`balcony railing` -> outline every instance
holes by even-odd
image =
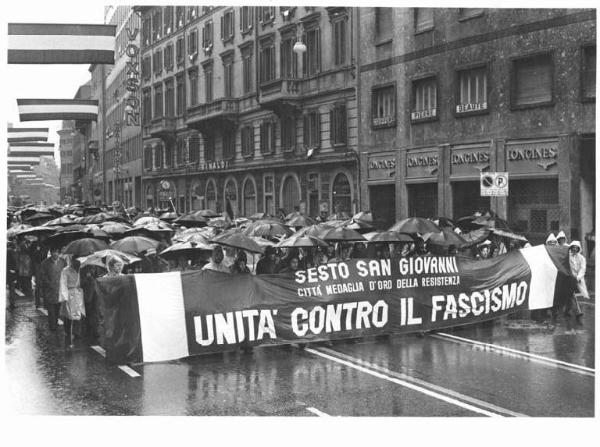
[[[162,117],[153,119],[148,126],[144,126],[144,136],[159,137],[174,133],[176,129],[176,117]]]
[[[275,80],[264,82],[259,85],[259,94],[260,102],[263,107],[276,110],[286,105],[294,107],[302,96],[302,81],[298,79],[281,78]]]
[[[187,126],[197,129],[201,131],[221,125],[225,125],[230,124],[236,120],[239,108],[238,100],[229,98],[221,98],[208,103],[201,104],[188,108],[188,116],[186,122]]]

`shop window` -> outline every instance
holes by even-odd
[[[268,120],[261,122],[260,129],[260,149],[262,154],[271,154],[275,152],[275,125],[273,121]]]
[[[253,19],[254,7],[249,6],[239,7],[240,21],[240,29],[243,35],[250,32],[253,26]]]
[[[418,33],[428,31],[433,29],[434,25],[433,8],[415,8],[414,13],[415,32]]]
[[[244,126],[241,130],[241,139],[242,153],[243,157],[252,157],[254,154],[254,129],[252,125],[247,125],[249,126]]]
[[[346,64],[347,34],[347,16],[345,15],[340,18],[336,20],[332,23],[333,32],[334,60],[334,65],[338,66]]]
[[[511,83],[511,103],[513,107],[524,107],[551,104],[553,100],[553,66],[551,54],[542,54],[513,61],[513,67]]]
[[[261,45],[259,56],[260,62],[260,82],[263,83],[268,82],[275,79],[275,60],[276,62],[275,49],[272,40],[268,40],[268,41],[262,44]]]
[[[434,217],[438,215],[437,210],[437,190],[438,186],[437,183],[424,183],[422,184],[412,184],[407,186],[408,198],[408,212],[409,216],[418,217]]]
[[[190,163],[196,163],[199,161],[200,147],[200,139],[198,135],[193,135],[189,137],[188,144],[189,155],[188,155]]]
[[[295,147],[296,139],[296,119],[292,116],[288,115],[281,118],[280,124],[281,132],[281,147],[284,152],[289,152],[294,151]]]
[[[304,145],[307,149],[320,147],[321,140],[320,129],[320,114],[318,110],[314,110],[304,115],[304,132],[303,139]]]
[[[330,138],[332,146],[345,146],[347,143],[347,119],[346,104],[339,104],[334,106],[330,112]]]
[[[372,92],[372,127],[375,129],[394,126],[396,123],[396,88],[394,84],[389,86],[374,88]]]
[[[243,211],[245,216],[251,216],[257,212],[256,203],[256,191],[254,186],[254,182],[249,178],[244,182],[243,199]]]
[[[335,214],[344,212],[350,214],[351,214],[351,185],[346,175],[342,173],[338,173],[333,181],[332,190],[332,208]]]
[[[456,107],[456,113],[459,114],[483,111],[487,110],[487,74],[486,67],[479,67],[471,69],[458,71],[458,101]]]
[[[281,202],[281,206],[284,210],[286,214],[291,213],[300,202],[300,193],[299,186],[296,180],[292,175],[287,175],[283,181]]]
[[[235,156],[235,132],[222,132],[223,155],[223,160],[232,160]]]
[[[174,117],[174,106],[175,108],[174,99],[175,101],[174,94],[174,86],[173,79],[168,79],[170,80],[165,81],[165,117]]]
[[[163,115],[163,93],[162,84],[158,84],[154,86],[154,111],[153,118],[161,118]]]
[[[587,46],[583,48],[582,75],[582,96],[584,100],[588,100],[595,99],[596,95],[595,93],[596,89],[596,45],[591,46]]]
[[[484,12],[484,8],[459,8],[459,20],[466,20],[482,16]]]
[[[282,40],[280,46],[280,71],[282,79],[293,79],[297,77],[297,54],[293,50],[295,39],[293,35],[286,35]]]
[[[189,71],[190,97],[190,106],[194,106],[198,104],[198,73],[197,68]]]
[[[424,120],[436,119],[437,115],[437,80],[434,76],[429,78],[421,79],[413,81],[412,94],[412,103],[411,120],[414,122]]]
[[[376,43],[383,42],[392,39],[393,31],[393,8],[387,7],[376,7],[375,10],[375,27]]]
[[[321,57],[320,34],[320,28],[316,27],[307,30],[303,35],[303,42],[305,43],[307,50],[303,54],[303,69],[304,75],[310,76],[319,73],[321,70]]]
[[[221,17],[221,40],[225,43],[232,42],[234,35],[234,12],[232,8],[224,13]]]
[[[214,161],[215,159],[215,139],[213,135],[208,135],[204,136],[204,157],[205,161]]]

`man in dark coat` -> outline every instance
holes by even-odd
[[[43,297],[45,306],[48,312],[49,325],[51,331],[56,331],[60,307],[59,298],[59,289],[61,273],[67,264],[63,259],[59,257],[59,248],[53,247],[50,251],[50,257],[46,258],[41,264],[40,269],[40,295]]]
[[[41,264],[47,257],[48,253],[48,250],[43,241],[44,236],[40,236],[40,240],[33,243],[31,249],[31,256],[34,278],[35,276],[35,289],[34,293],[35,299],[35,307],[41,307],[41,299],[39,283]]]
[[[9,302],[9,308],[14,310],[15,306],[15,284],[18,278],[17,255],[15,244],[12,242],[8,242],[7,247],[6,272],[6,276],[7,284],[9,288],[8,296]]]

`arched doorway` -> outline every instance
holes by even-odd
[[[294,211],[294,207],[300,205],[300,187],[299,182],[296,176],[289,174],[283,179],[281,191],[281,206],[284,210],[286,214],[288,214]]]
[[[351,215],[352,213],[351,209],[352,205],[352,188],[350,183],[346,174],[340,172],[335,177],[332,186],[332,209],[334,213],[344,212]]]
[[[217,200],[216,191],[216,185],[214,179],[209,179],[206,186],[205,198],[206,208],[217,212],[216,205]]]
[[[249,217],[257,212],[256,199],[256,189],[254,179],[251,177],[246,177],[243,187],[243,212],[246,217]]]
[[[227,200],[229,200],[234,216],[237,216],[239,212],[238,207],[237,184],[233,178],[226,179],[224,194],[224,201],[223,205],[225,210],[227,210]]]

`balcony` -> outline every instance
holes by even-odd
[[[145,125],[143,128],[143,136],[146,138],[150,137],[159,138],[170,138],[174,136],[176,128],[176,117],[163,117],[161,118],[156,118],[151,121],[149,125]]]
[[[230,128],[236,124],[238,113],[238,99],[221,98],[208,103],[201,104],[194,106],[188,108],[188,114],[186,124],[188,127],[199,131],[203,133],[214,131],[216,129]]]
[[[271,110],[278,114],[286,114],[292,112],[299,107],[302,95],[301,80],[297,79],[289,79],[282,78],[271,81],[264,82],[259,85],[259,98],[261,107]]]

